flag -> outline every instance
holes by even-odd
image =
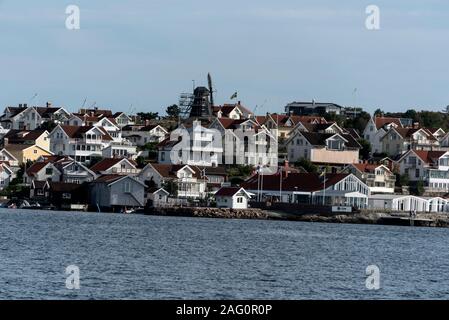
[[[232,100],[236,98],[237,98],[238,93],[236,92],[229,98]]]

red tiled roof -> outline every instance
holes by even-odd
[[[412,150],[418,157],[426,163],[436,163],[440,157],[446,153],[446,151],[430,151],[416,150]]]
[[[375,117],[375,122],[377,129],[379,129],[384,126],[388,124],[394,123],[395,124],[400,128],[402,128],[402,125],[399,118],[387,117]]]
[[[364,172],[371,173],[375,171],[375,169],[382,165],[383,164],[379,164],[361,163],[353,163],[355,164],[351,164],[361,172]],[[388,168],[387,165],[386,167]]]
[[[46,166],[50,162],[34,162],[26,171],[27,175],[29,176],[34,175],[36,174]]]
[[[71,138],[81,138],[83,134],[94,128],[95,128],[99,129],[102,133],[102,139],[105,140],[112,141],[113,139],[105,129],[101,127],[87,126],[76,126],[62,125],[60,126],[67,135]]]

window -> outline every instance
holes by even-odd
[[[124,192],[127,193],[131,193],[132,189],[131,183],[129,182],[125,182],[124,185]]]
[[[415,173],[415,177],[418,178],[420,177],[420,169],[416,169]]]
[[[34,150],[34,154],[37,154],[37,150]]]
[[[43,196],[44,195],[44,191],[42,189],[38,189],[37,191],[37,195],[39,196]]]
[[[243,203],[243,197],[238,197],[237,199],[237,203]]]
[[[52,175],[53,173],[53,168],[46,168],[45,174],[48,175]]]
[[[63,199],[71,199],[71,194],[69,193],[63,193],[62,196]]]

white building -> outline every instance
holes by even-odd
[[[195,120],[192,127],[181,126],[172,132],[171,137],[158,144],[158,162],[165,164],[187,164],[193,166],[219,166],[223,152],[223,148],[221,144],[222,137],[218,131],[202,127],[201,122]]]
[[[439,197],[429,198],[420,197],[409,195],[380,195],[373,195],[369,197],[368,206],[369,209],[377,210],[381,210],[403,212],[409,212],[413,211],[420,212],[449,212],[448,200]]]
[[[317,164],[324,164],[347,165],[358,162],[359,158],[359,150],[361,147],[359,143],[349,134],[320,133],[312,132],[297,131],[286,142],[289,162],[294,162],[302,159],[306,159]]]
[[[366,126],[363,133],[363,136],[365,140],[369,141],[372,147],[372,153],[382,153],[383,151],[382,144],[381,140],[388,130],[393,127],[396,128],[402,128],[403,126],[399,118],[387,117],[378,117],[374,116],[376,117],[371,117]]]
[[[70,117],[70,113],[61,107],[51,107],[51,103],[47,103],[47,107],[28,107],[27,104],[19,105],[19,107],[7,107],[4,112],[4,113],[0,119],[0,122],[5,129],[28,130],[35,130],[42,124],[45,122],[50,121],[54,122],[58,124],[63,123]]]
[[[289,203],[322,205],[333,206],[353,206],[359,208],[366,208],[368,204],[368,198],[370,194],[369,187],[353,174],[327,174],[322,176],[312,173],[291,173],[285,172],[281,178],[279,174],[269,175],[255,175],[243,183],[241,186],[250,193],[255,194],[258,200],[273,199],[277,201]]]
[[[246,209],[248,208],[248,201],[252,196],[247,192],[246,192],[244,188],[230,187],[223,187],[216,192],[215,195],[216,204],[218,208]]]
[[[133,125],[129,125],[122,128],[122,136],[137,146],[143,146],[149,143],[158,143],[164,141],[168,132],[166,129],[159,125],[151,125],[145,126]]]
[[[181,165],[159,164],[149,163],[137,176],[138,180],[150,187],[155,187],[164,188],[168,191],[175,191],[176,197],[185,199],[189,198],[194,199],[205,199],[207,194],[206,193],[207,179],[202,176],[200,171],[188,165]],[[166,185],[171,184],[175,190],[168,190]]]
[[[223,150],[222,155],[221,164],[239,164],[256,166],[260,165],[265,166],[277,167],[278,161],[278,147],[277,132],[269,130],[263,126],[261,126],[253,120],[237,120],[226,118],[218,118],[213,121],[209,127],[211,129],[218,130],[219,134],[217,134],[221,139]]]
[[[365,183],[369,188],[371,194],[378,193],[394,193],[395,188],[396,176],[388,167],[382,164],[356,163],[354,164],[350,164],[344,171],[355,175]]]
[[[90,162],[91,158],[103,157],[103,149],[111,145],[113,138],[108,133],[108,132],[101,127],[91,126],[74,126],[58,125],[49,135],[51,143],[50,146],[50,151],[57,155],[67,155],[79,162]]]

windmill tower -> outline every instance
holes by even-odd
[[[187,93],[182,93],[179,100],[179,104],[181,109],[181,117],[184,118],[193,118],[191,117],[200,118],[210,118],[213,114],[212,110],[213,104],[213,94],[212,79],[209,73],[208,76],[208,88],[203,86],[196,87],[193,91],[193,94]]]

